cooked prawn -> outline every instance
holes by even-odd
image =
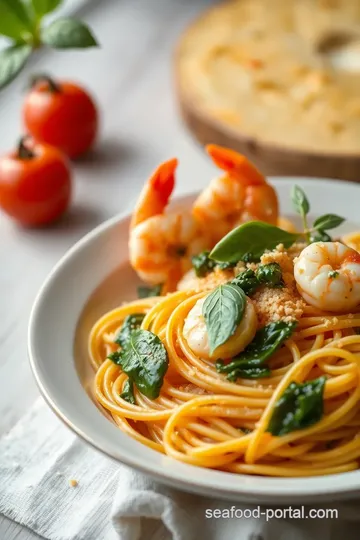
[[[248,297],[243,317],[234,334],[224,343],[215,349],[211,355],[210,351],[209,340],[205,321],[201,311],[206,298],[205,296],[197,301],[188,314],[184,322],[183,333],[186,340],[189,346],[195,354],[203,358],[209,358],[213,359],[222,358],[230,358],[241,352],[254,338],[257,328],[258,321],[255,309],[252,302]]]
[[[133,214],[130,227],[129,251],[131,264],[141,278],[146,282],[152,284],[165,284],[165,290],[172,290],[180,278],[191,266],[191,257],[205,249],[212,247],[210,238],[193,217],[190,211],[165,212],[175,184],[175,172],[177,165],[177,159],[172,159],[160,165],[143,188]]]
[[[299,292],[307,303],[325,311],[336,312],[343,312],[350,311],[358,306],[360,302],[360,254],[353,249],[339,242],[317,242],[306,247],[294,262],[294,274]]]
[[[273,224],[277,224],[278,214],[278,201],[276,193],[273,187],[267,183],[264,177],[246,157],[232,150],[214,145],[207,145],[207,152],[218,167],[226,172],[226,174],[212,180],[208,187],[203,190],[196,200],[193,207],[193,214],[196,220],[204,224],[213,234],[214,244],[236,226],[244,222],[255,219]]]

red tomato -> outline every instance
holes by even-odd
[[[26,129],[37,141],[54,146],[60,149],[70,157],[74,158],[87,151],[93,144],[96,137],[98,125],[98,116],[95,104],[87,92],[76,84],[64,81],[56,82],[48,77],[41,76],[34,78],[34,84],[25,99],[23,110],[23,118]]]
[[[35,144],[22,138],[18,150],[0,157],[0,208],[23,225],[32,226],[40,226],[52,222],[62,215],[69,205],[71,192],[71,173],[67,157],[57,149],[46,145]]]

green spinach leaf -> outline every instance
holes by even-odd
[[[196,277],[205,277],[209,273],[213,271],[217,264],[216,261],[209,258],[210,251],[204,251],[192,257],[192,265],[195,271]]]
[[[260,284],[256,276],[255,272],[251,269],[247,269],[239,273],[230,283],[239,287],[244,291],[247,296],[249,296],[254,293]]]
[[[252,221],[241,225],[226,235],[213,249],[210,254],[211,258],[217,261],[226,262],[236,262],[248,257],[250,254],[253,259],[258,260],[265,251],[274,249],[277,245],[282,243],[286,247],[290,247],[298,238],[299,234],[289,233],[275,226],[259,221]]]
[[[128,378],[124,385],[122,393],[120,395],[121,398],[130,403],[134,405],[136,404],[136,402],[134,394],[133,383],[132,379]]]
[[[245,366],[244,368],[236,368],[232,371],[228,373],[227,378],[230,381],[235,382],[238,378],[251,379],[256,379],[268,377],[271,375],[271,370],[267,366],[253,367],[249,366],[249,367]],[[218,371],[221,372],[221,366],[219,365]]]
[[[231,283],[227,283],[218,287],[206,297],[202,311],[206,324],[209,340],[211,355],[215,349],[227,341],[235,332],[243,316],[246,306],[246,297],[244,291],[239,287]]]
[[[287,323],[282,321],[271,323],[257,331],[253,340],[245,349],[245,350],[226,364],[221,360],[216,361],[216,368],[218,372],[228,374],[228,379],[233,381],[243,376],[246,370],[256,368],[263,368],[265,363],[280,347],[292,334],[297,324],[296,322]],[[264,372],[263,376],[268,376],[268,372]],[[263,372],[257,372],[260,374]]]
[[[136,330],[140,328],[142,322],[145,316],[144,314],[135,313],[127,316],[124,320],[123,324],[116,337],[114,341],[122,347],[125,347],[130,338],[131,333]]]
[[[110,354],[109,358],[121,367],[124,373],[128,375],[142,394],[151,399],[154,399],[158,397],[162,386],[164,377],[168,367],[168,355],[166,349],[160,339],[154,334],[146,330],[139,329],[132,332],[128,341],[123,349]]]
[[[259,282],[270,287],[283,287],[284,285],[281,268],[278,263],[270,263],[268,264],[263,264],[259,266],[256,272],[256,276]]]
[[[267,431],[276,436],[281,436],[296,430],[307,428],[321,420],[324,408],[323,401],[323,396],[326,377],[322,376],[317,379],[300,384],[292,382],[284,392],[275,405],[273,413],[268,426]]]

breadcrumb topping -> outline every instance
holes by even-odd
[[[302,243],[297,243],[289,248],[285,248],[283,244],[279,244],[274,250],[264,252],[259,263],[264,264],[277,263],[281,268],[284,287],[280,288],[271,288],[263,286],[251,297],[256,311],[259,323],[259,327],[281,320],[288,322],[300,319],[304,311],[306,305],[297,290],[294,275],[294,261],[299,255],[306,245]],[[216,269],[203,278],[198,278],[194,270],[190,270],[182,279],[177,286],[178,290],[192,289],[196,292],[215,289],[214,288],[229,281],[241,272],[249,268],[255,271],[258,267],[258,263],[249,263],[239,262],[235,268],[224,270]]]
[[[304,244],[295,244],[286,250],[284,245],[280,244],[272,251],[265,252],[261,258],[261,264],[277,263],[281,267],[284,287],[280,288],[273,288],[263,287],[254,294],[253,300],[259,321],[260,326],[281,320],[288,322],[300,319],[302,315],[306,305],[297,290],[294,275],[294,260],[300,253],[305,246]]]

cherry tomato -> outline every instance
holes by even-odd
[[[71,193],[71,174],[68,159],[62,152],[51,146],[37,144],[23,137],[20,142],[18,149],[0,158],[0,208],[10,216],[25,226],[40,226],[52,222],[61,216],[69,205]]]
[[[39,76],[33,78],[33,85],[26,97],[23,108],[23,118],[26,129],[37,141],[54,146],[60,149],[70,157],[74,158],[86,152],[94,143],[98,127],[98,113],[94,102],[88,93],[78,85],[65,81],[57,82],[46,76]]]

